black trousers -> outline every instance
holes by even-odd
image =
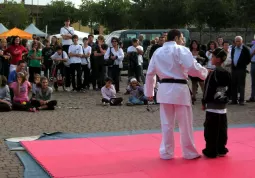
[[[94,90],[96,87],[96,83],[99,89],[104,85],[104,80],[106,68],[102,62],[94,61],[93,67],[92,70],[92,83]]]
[[[30,102],[26,102],[28,103],[25,105],[22,104],[17,102],[13,102],[12,105],[12,109],[18,111],[30,111],[28,110],[32,107]]]
[[[246,70],[232,70],[232,89],[231,87],[232,93],[232,102],[237,102],[238,98],[237,99],[238,93],[239,91],[240,93],[239,103],[240,102],[244,102],[245,98],[245,86],[246,74]]]
[[[120,90],[120,83],[119,85],[120,81],[120,70],[119,65],[113,65],[111,74],[112,76],[113,82],[115,86],[116,91],[119,92]]]
[[[11,107],[6,103],[4,103],[0,102],[0,112],[6,112],[11,111]]]
[[[227,132],[228,125],[227,122],[227,115],[225,114],[221,114],[209,112],[206,112],[206,119],[204,125],[204,137],[206,142],[206,146],[204,150],[203,149],[203,154],[208,157],[215,158],[213,157],[217,157],[217,155],[221,154],[225,155],[228,151],[228,149],[226,147],[228,137]]]
[[[41,75],[41,67],[29,67],[29,82],[33,83],[34,81],[34,75],[37,74]]]
[[[53,61],[51,60],[46,61],[44,63],[44,68],[45,66],[44,71],[44,76],[48,78],[49,78],[50,75],[51,77],[51,72]]]
[[[123,98],[121,97],[117,98],[112,98],[109,100],[105,98],[102,99],[102,102],[109,103],[110,103],[111,106],[115,106],[120,105],[123,100]]]
[[[129,79],[131,77],[135,77],[140,84],[141,80],[141,77],[142,73],[141,75],[142,67],[143,66],[138,65],[140,66],[133,67],[129,67],[128,72]]]
[[[66,67],[65,65],[64,69],[65,83],[65,87],[70,87],[71,83],[71,80],[70,75],[71,77],[70,71],[70,67]]]
[[[81,72],[82,74],[81,67],[81,63],[72,63],[74,64],[70,64],[70,71],[72,79],[72,86],[74,90],[80,90],[81,88]],[[77,76],[76,77],[77,81],[75,81],[75,71]]]
[[[90,68],[89,70],[88,65],[81,65],[82,68],[83,78],[82,88],[86,89],[84,88],[89,88],[90,78]]]
[[[48,107],[44,110],[54,110],[56,105],[57,105],[57,101],[56,100],[52,100],[50,101],[46,104],[47,106]],[[41,105],[39,101],[35,100],[31,100],[31,104],[32,106],[37,108],[40,107],[41,107]]]

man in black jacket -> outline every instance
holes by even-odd
[[[237,36],[235,39],[235,48],[234,46],[231,52],[232,66],[232,103],[230,104],[238,104],[237,99],[238,92],[240,92],[239,104],[242,105],[244,105],[245,93],[245,88],[246,72],[247,64],[248,66],[251,61],[251,57],[249,49],[243,44],[243,40],[241,36]]]
[[[156,50],[160,47],[162,47],[165,42],[165,37],[163,36],[162,35],[159,39],[158,43],[152,46],[150,52],[149,56],[150,60]]]

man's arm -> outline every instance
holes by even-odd
[[[154,95],[154,89],[156,85],[156,68],[155,61],[157,61],[157,56],[155,55],[153,55],[150,62],[147,72],[146,77],[145,88],[144,93],[146,97],[153,97]]]
[[[187,70],[189,75],[193,77],[198,77],[203,80],[205,80],[208,74],[208,70],[199,64],[196,59],[193,58],[192,54],[188,48],[181,46],[179,46],[178,51],[179,59],[180,59],[179,63],[183,66],[183,68]]]

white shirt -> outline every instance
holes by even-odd
[[[105,85],[101,90],[102,97],[108,100],[110,100],[112,98],[116,98],[116,91],[113,85],[112,84],[110,88],[106,88]]]
[[[92,50],[93,49],[89,46],[88,45],[85,49],[84,47],[82,48],[83,52],[83,56],[85,54],[86,55],[91,54]],[[81,58],[81,64],[84,65],[88,65],[90,62],[90,57],[86,58],[88,59],[84,58]]]
[[[68,67],[69,67],[70,63],[69,58],[66,52],[65,51],[61,51],[63,52],[59,55],[56,51],[51,57],[52,60],[57,59],[66,59],[67,61],[68,62],[64,62],[64,65]]]
[[[163,46],[155,51],[151,59],[147,72],[145,86],[145,96],[149,97],[154,95],[154,88],[156,85],[156,75],[158,75],[160,79],[181,79],[188,80],[188,75],[201,78],[202,80],[206,79],[208,73],[207,69],[203,67],[193,58],[192,54],[189,49],[183,46],[177,45],[176,42],[166,42]],[[171,83],[160,83],[157,94],[157,101],[160,103],[183,105],[191,106],[191,98],[189,89],[187,84],[183,84]]]
[[[104,56],[104,59],[107,60],[109,59],[110,55],[110,49],[111,49],[111,51],[112,55],[117,56],[117,58],[114,62],[114,65],[118,65],[121,66],[122,64],[122,62],[124,58],[124,53],[122,49],[120,48],[119,47],[117,52],[112,46],[111,48],[109,46]]]
[[[64,35],[74,35],[74,28],[72,27],[62,27],[60,31],[61,36]],[[73,40],[71,39],[66,40],[62,39],[62,45],[70,45],[74,42],[71,41]]]
[[[212,69],[216,68],[214,67],[216,66],[212,65],[212,53],[208,51],[207,50],[206,55],[208,59],[208,61],[207,68]]]
[[[77,44],[78,45],[71,44],[73,45],[69,46],[69,50],[68,53],[79,54],[83,55],[81,54],[83,54],[83,50],[81,45]],[[77,63],[81,63],[81,57],[70,57],[70,64]]]
[[[128,46],[127,53],[133,52],[137,52],[137,50],[134,46],[130,46],[129,48]],[[138,65],[142,65],[143,61],[143,56],[139,54],[138,57]],[[137,48],[143,51],[143,47],[141,46],[137,46]]]

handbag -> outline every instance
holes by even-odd
[[[111,60],[112,52],[111,51],[112,47],[110,47],[110,53],[109,51],[110,54],[108,59],[106,61],[105,59],[104,65],[107,66],[112,66],[114,64],[114,60],[112,58]]]

